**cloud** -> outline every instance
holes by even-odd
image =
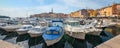
[[[50,4],[52,5],[41,6],[37,9],[39,9],[43,12],[48,11],[46,12],[50,12],[53,7],[54,11],[55,12],[63,12],[69,8],[67,6],[63,6],[58,4]]]
[[[98,4],[100,3],[97,3],[91,0],[57,0],[59,1],[66,5],[67,6],[73,7],[76,8],[87,8],[85,7],[89,8],[93,8],[94,9],[102,7]],[[91,5],[92,5],[92,6],[91,7]]]
[[[0,15],[6,15],[12,17],[28,17],[33,14],[37,14],[45,12],[50,12],[52,7],[54,10],[54,12],[60,13],[60,12],[64,13],[63,12],[69,8],[61,5],[56,4],[52,4],[50,5],[43,6],[33,7],[15,7],[17,8],[13,7],[14,8],[10,7],[0,8]]]
[[[25,3],[29,2],[27,5],[30,5],[30,6],[23,6],[23,7],[19,7],[19,6],[15,7],[11,5],[11,7],[9,6],[8,7],[3,7],[2,6],[0,7],[0,15],[6,15],[11,17],[28,17],[29,15],[31,15],[31,14],[39,14],[39,13],[43,13],[43,12],[50,12],[52,7],[54,9],[54,12],[61,13],[62,12],[62,13],[69,13],[75,11],[75,10],[83,9],[83,8],[92,8],[92,9],[97,9],[97,8],[100,8],[107,5],[107,4],[111,4],[113,2],[113,0],[112,1],[108,1],[108,0],[102,0],[102,1],[101,0],[95,0],[93,1],[93,0],[56,0],[55,2],[52,2],[52,1],[54,1],[54,0],[51,1],[51,0],[48,0],[46,1],[46,0],[25,0],[26,2]],[[26,4],[21,4],[21,5],[26,5]],[[49,3],[49,1],[53,3]],[[47,4],[46,2],[48,2]],[[29,4],[29,3],[31,3]],[[120,0],[119,1],[120,1]]]
[[[25,8],[0,8],[0,10],[3,10],[1,11],[0,11],[0,15],[4,15],[12,17],[23,17],[27,16],[27,12]]]

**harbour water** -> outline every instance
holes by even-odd
[[[87,34],[85,38],[85,40],[79,40],[69,36],[66,34],[64,34],[64,35],[60,41],[53,45],[48,47],[47,45],[46,47],[46,44],[43,38],[41,37],[43,36],[35,37],[37,38],[32,38],[28,35],[30,34],[19,35],[15,32],[13,32],[9,33],[2,30],[0,30],[0,40],[3,40],[11,43],[20,45],[21,47],[28,48],[71,48],[69,47],[74,48],[93,48],[98,45],[101,44],[101,43],[106,41],[112,38],[113,37],[115,37],[109,32],[102,31],[101,35],[100,36],[96,36]]]

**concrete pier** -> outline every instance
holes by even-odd
[[[24,48],[18,45],[14,44],[1,40],[0,41],[0,48]]]
[[[117,36],[101,44],[95,47],[96,48],[120,48],[120,35],[117,35]]]

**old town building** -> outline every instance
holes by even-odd
[[[98,10],[88,9],[89,15],[89,17],[96,17],[98,14]]]
[[[105,17],[114,17],[119,15],[120,11],[120,4],[113,4],[113,5],[105,7],[104,7],[99,10],[100,16]]]
[[[31,15],[30,17],[34,17],[45,18],[66,18],[70,15],[62,13],[54,13],[52,8],[51,12],[47,13],[43,13]]]
[[[88,13],[87,9],[83,9],[70,13],[70,16],[76,18],[80,18],[89,17],[89,11]]]

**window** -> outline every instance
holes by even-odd
[[[58,34],[58,32],[54,31],[53,34]]]
[[[45,31],[46,28],[42,28],[41,31]]]
[[[47,32],[45,33],[47,34],[51,34],[51,32],[49,31]]]

